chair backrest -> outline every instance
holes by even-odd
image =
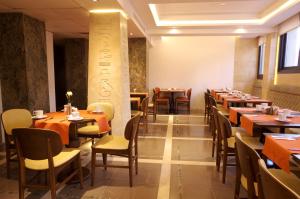
[[[89,111],[93,111],[97,109],[95,108],[99,106],[100,108],[104,113],[107,117],[107,120],[110,121],[114,118],[114,107],[112,103],[108,102],[94,102],[96,103],[92,103],[88,105],[87,110]]]
[[[254,198],[258,196],[255,190],[254,182],[259,183],[259,179],[258,178],[259,174],[258,161],[260,158],[259,154],[252,148],[246,143],[243,140],[240,134],[236,133],[236,149],[238,159],[238,163],[241,173],[245,176],[247,180],[247,184],[248,198]],[[260,194],[260,188],[257,193]]]
[[[263,191],[264,198],[269,199],[299,199],[300,197],[296,192],[292,190],[281,181],[268,170],[266,166],[264,161],[262,159],[258,160],[260,175]],[[290,174],[285,174],[288,175]]]
[[[16,144],[19,157],[28,158],[28,159],[37,160],[49,159],[58,154],[62,151],[63,147],[62,141],[59,134],[53,131],[44,129],[32,128],[16,128],[12,130],[12,133]]]
[[[230,138],[232,135],[232,129],[231,129],[232,127],[230,122],[227,117],[225,117],[219,110],[218,113],[218,119],[220,127],[222,137],[224,140],[224,146],[226,142],[227,145],[227,138]]]
[[[207,93],[210,94],[211,93],[209,88],[208,90],[207,88]]]
[[[221,135],[218,134],[221,134],[221,130],[218,117],[218,109],[214,106],[212,106],[212,111],[211,109],[212,113],[212,118],[214,130],[213,133],[217,133],[219,138]]]
[[[188,99],[190,100],[191,98],[192,88],[189,88],[186,93]]]
[[[127,123],[125,128],[125,132],[124,135],[127,140],[129,140],[129,147],[133,146],[134,141],[137,139],[137,134],[139,129],[140,117],[141,117],[140,114],[136,114],[135,116],[130,119]]]
[[[141,105],[141,110],[143,113],[143,117],[148,115],[148,109],[149,101],[149,97],[145,97],[142,102]]]
[[[154,95],[157,99],[158,98],[160,97],[160,88],[158,87],[156,87],[153,89]]]
[[[206,91],[204,94],[204,97],[205,107],[208,107],[209,105],[209,95]]]
[[[209,104],[211,108],[213,106],[217,107],[217,103],[213,96],[209,95],[208,98],[209,100]]]
[[[32,126],[32,116],[30,112],[28,110],[24,109],[11,109],[2,113],[1,117],[3,126],[6,134],[11,135],[12,135],[12,129],[17,128],[28,128]]]

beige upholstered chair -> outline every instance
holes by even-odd
[[[59,187],[56,178],[59,173],[68,166],[69,169],[71,165],[76,165],[76,169],[67,177],[60,184],[64,184],[71,179],[77,174],[80,180],[80,185],[82,189],[83,186],[82,171],[81,167],[80,150],[78,149],[67,148],[63,149],[63,145],[59,134],[53,131],[44,129],[30,128],[17,128],[12,130],[13,135],[16,145],[18,155],[19,159],[19,198],[24,198],[24,190],[27,188],[45,189],[50,189],[52,199],[56,198],[56,191]],[[47,172],[48,181],[48,185],[44,186],[39,184],[33,184],[26,180],[26,170],[31,170],[39,172],[43,171]]]
[[[105,168],[110,167],[129,168],[129,178],[130,186],[132,186],[132,167],[135,162],[136,175],[138,172],[138,133],[140,118],[140,114],[138,113],[127,122],[125,129],[124,136],[108,135],[103,137],[96,143],[92,147],[92,152],[91,175],[91,184],[93,187],[95,175],[95,167],[103,167]],[[122,156],[128,158],[128,166],[107,165],[107,154]],[[102,153],[103,161],[103,165],[96,164],[96,153]]]
[[[13,156],[16,155],[16,148],[13,140],[12,133],[12,129],[17,128],[28,128],[32,126],[32,118],[31,114],[28,110],[24,109],[11,109],[2,113],[1,117],[3,126],[4,127],[5,137],[6,160],[7,172],[7,178],[10,178],[10,164]]]
[[[79,137],[93,138],[92,139],[92,143],[94,143],[94,138],[98,138],[102,136],[103,134],[104,133],[99,131],[99,126],[96,124],[89,124],[89,125],[79,128],[78,127],[77,133]],[[88,111],[92,111],[96,110],[96,107],[100,107],[101,111],[103,111],[106,116],[110,126],[111,128],[111,122],[114,117],[114,108],[112,104],[107,102],[98,102],[88,105],[87,110]],[[109,131],[109,134],[111,134],[111,131]]]
[[[260,158],[259,163],[260,179],[262,185],[263,193],[265,199],[300,199],[300,179],[294,175],[293,174],[289,174],[279,169],[267,169],[265,162],[261,159]]]

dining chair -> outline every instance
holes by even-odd
[[[240,192],[240,187],[242,186],[247,192],[248,198],[254,199],[255,198],[263,198],[262,191],[262,189],[259,177],[259,171],[258,160],[260,159],[260,155],[250,146],[245,142],[240,134],[241,133],[236,133],[235,137],[236,143],[236,160],[237,164],[236,173],[235,196],[235,198],[239,198]]]
[[[217,111],[221,111],[223,115],[226,115],[224,116],[229,117],[229,113],[223,106],[216,103],[216,101],[213,96],[209,95],[208,97],[209,103],[209,120],[208,122],[210,129],[213,124],[213,120],[212,122],[213,116],[212,107],[214,106],[219,110]]]
[[[169,115],[170,109],[170,98],[167,96],[161,96],[161,93],[160,88],[156,87],[153,90],[154,95],[156,99],[155,100],[156,111],[157,113],[159,109],[159,105],[164,105],[167,107],[167,111]]]
[[[78,137],[91,138],[92,140],[92,144],[94,144],[94,139],[96,138],[100,138],[104,135],[103,134],[107,133],[111,134],[111,129],[108,132],[100,132],[98,124],[94,123],[84,126],[77,129],[77,133]],[[90,112],[95,111],[97,107],[100,107],[100,109],[105,115],[110,127],[111,128],[111,121],[113,120],[114,116],[114,107],[111,103],[107,102],[97,102],[89,105],[88,104],[87,111]]]
[[[149,115],[153,115],[153,122],[157,121],[156,120],[157,110],[155,99],[156,101],[156,96],[155,92],[153,92],[152,101],[148,103],[148,113]]]
[[[12,130],[15,128],[28,128],[32,126],[32,116],[30,112],[28,110],[24,109],[11,109],[4,111],[1,115],[1,119],[4,130],[5,140],[6,161],[7,177],[8,178],[10,178],[10,165],[11,161],[15,161],[15,159],[13,159],[16,155],[16,148],[12,135]]]
[[[56,191],[59,187],[61,185],[66,183],[70,180],[77,175],[80,181],[80,187],[83,188],[83,182],[81,164],[80,153],[79,149],[68,148],[64,148],[59,134],[53,131],[44,129],[30,128],[14,128],[12,132],[16,145],[17,152],[19,161],[19,198],[22,199],[24,198],[24,192],[26,188],[39,189],[50,189],[51,193],[51,198],[54,199],[56,198]],[[48,181],[47,185],[37,184],[33,184],[26,179],[26,170],[30,170],[37,171],[39,175],[39,173],[43,171],[47,173]],[[70,164],[76,166],[76,169],[69,174],[61,183],[57,184],[57,177],[60,173],[62,171],[67,168],[70,168]]]
[[[205,104],[204,111],[204,117],[206,120],[207,122],[209,119],[209,95],[206,91],[204,94],[204,100]]]
[[[226,117],[222,114],[223,113],[219,111],[217,112],[219,125],[220,132],[219,132],[217,137],[218,141],[217,154],[217,163],[216,161],[217,167],[218,172],[220,168],[220,162],[221,160],[223,164],[222,173],[222,182],[225,183],[227,166],[236,166],[236,164],[228,163],[228,157],[231,156],[235,156],[235,139],[232,135],[232,128],[230,122],[227,117]]]
[[[140,118],[140,114],[137,114],[128,121],[126,125],[124,134],[123,136],[111,135],[107,135],[103,137],[92,146],[91,174],[91,186],[94,186],[95,170],[96,167],[104,167],[105,171],[108,167],[125,168],[129,168],[129,183],[132,188],[132,168],[135,163],[135,173],[138,174],[138,134]],[[120,156],[128,158],[128,166],[121,165],[123,166],[115,165],[107,165],[107,154]],[[96,164],[96,153],[102,153],[103,160],[103,164]]]
[[[139,121],[143,123],[143,134],[148,133],[148,118],[149,106],[148,108],[149,101],[149,97],[145,97],[142,102],[141,105],[141,110],[139,111],[131,111],[131,117],[133,117],[137,114],[140,113],[141,115],[141,121]]]
[[[292,174],[289,174],[284,171],[280,169],[267,169],[265,162],[261,159],[259,160],[258,161],[259,166],[260,180],[262,185],[263,193],[265,199],[300,199],[300,179],[296,176]]]
[[[185,105],[187,108],[189,114],[190,114],[190,110],[191,96],[192,88],[190,88],[186,91],[185,96],[181,97],[177,97],[175,100],[175,112],[178,113],[178,107],[181,105]]]

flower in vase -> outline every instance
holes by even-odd
[[[67,91],[66,94],[66,96],[68,103],[71,103],[71,98],[73,94],[72,91]]]

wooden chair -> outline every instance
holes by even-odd
[[[205,104],[204,111],[204,117],[206,120],[207,122],[209,119],[209,107],[210,109],[209,104],[209,95],[206,91],[204,94],[204,100]]]
[[[148,113],[149,115],[153,115],[153,122],[157,121],[156,120],[157,110],[155,99],[156,101],[156,95],[153,91],[152,102],[149,102],[148,105]]]
[[[248,197],[249,198],[262,198],[262,190],[261,185],[259,181],[259,174],[258,161],[260,158],[259,154],[245,142],[240,134],[241,133],[237,133],[235,137],[236,141],[236,155],[237,155],[236,159],[237,165],[236,174],[235,197],[236,198],[241,198],[239,197],[241,184],[243,188],[247,191]]]
[[[16,148],[12,135],[12,129],[17,128],[28,128],[32,126],[32,118],[31,114],[28,110],[24,109],[11,109],[2,113],[1,118],[4,129],[5,141],[6,160],[7,178],[10,178],[10,164],[13,159],[12,158],[17,155],[16,154]]]
[[[300,199],[300,182],[299,178],[292,174],[289,174],[279,169],[267,169],[265,162],[261,159],[259,160],[258,160],[260,176],[260,180],[262,185],[263,193],[265,199]]]
[[[93,124],[87,124],[89,125],[79,128],[78,127],[77,133],[78,137],[91,138],[92,140],[92,144],[94,144],[94,139],[97,138],[101,138],[106,132],[101,132],[100,133],[98,124],[97,124],[91,123]],[[88,104],[87,111],[95,111],[96,109],[96,107],[100,107],[101,111],[105,112],[103,113],[105,114],[111,128],[111,122],[114,117],[114,108],[112,104],[107,102],[97,102],[89,105]],[[107,133],[111,134],[111,130]]]
[[[188,113],[190,114],[190,108],[191,96],[192,88],[190,88],[186,91],[186,95],[182,97],[177,97],[175,100],[175,110],[177,114],[178,112],[178,108],[180,105],[184,105],[187,106]]]
[[[226,117],[219,111],[217,112],[218,118],[218,120],[220,128],[220,132],[218,135],[218,141],[217,160],[219,160],[217,163],[217,169],[219,172],[220,165],[220,161],[221,159],[223,163],[222,176],[222,182],[225,183],[226,175],[226,170],[227,166],[235,166],[235,164],[230,164],[227,162],[228,156],[235,156],[235,140],[233,136],[232,138],[232,128],[230,122],[227,117]]]
[[[148,133],[148,116],[149,106],[148,108],[149,101],[149,97],[145,97],[142,102],[141,105],[141,110],[139,111],[131,111],[131,117],[133,117],[137,114],[140,113],[141,115],[141,121],[143,124],[143,133]]]
[[[125,168],[129,168],[129,179],[130,187],[132,187],[132,168],[135,162],[135,169],[136,175],[138,172],[138,133],[140,118],[140,114],[137,114],[127,122],[125,129],[124,136],[108,135],[104,136],[97,142],[92,146],[92,152],[91,175],[91,185],[94,186],[95,171],[95,167],[104,167],[106,171],[108,166],[109,167]],[[128,158],[128,166],[107,165],[107,154],[123,156]],[[96,153],[102,153],[103,160],[103,164],[96,164]]]
[[[160,88],[157,87],[153,89],[154,94],[155,98],[155,105],[157,110],[155,111],[157,112],[159,108],[159,105],[165,105],[167,108],[168,114],[170,111],[170,100],[168,96],[161,96],[160,93]]]
[[[18,129],[13,129],[12,133],[16,144],[17,151],[19,159],[19,198],[24,198],[24,190],[27,188],[46,189],[50,189],[51,193],[51,198],[54,199],[56,198],[56,191],[59,187],[59,185],[64,184],[76,175],[78,175],[80,182],[80,187],[83,188],[83,183],[81,166],[80,153],[80,149],[75,149],[69,148],[63,149],[63,145],[59,134],[55,132],[50,130],[29,128],[16,128]],[[48,180],[48,185],[32,184],[26,180],[26,170],[32,170],[40,172],[43,171],[47,171]],[[59,184],[58,185],[56,179],[58,174],[66,167],[72,164],[76,165],[76,169]]]

